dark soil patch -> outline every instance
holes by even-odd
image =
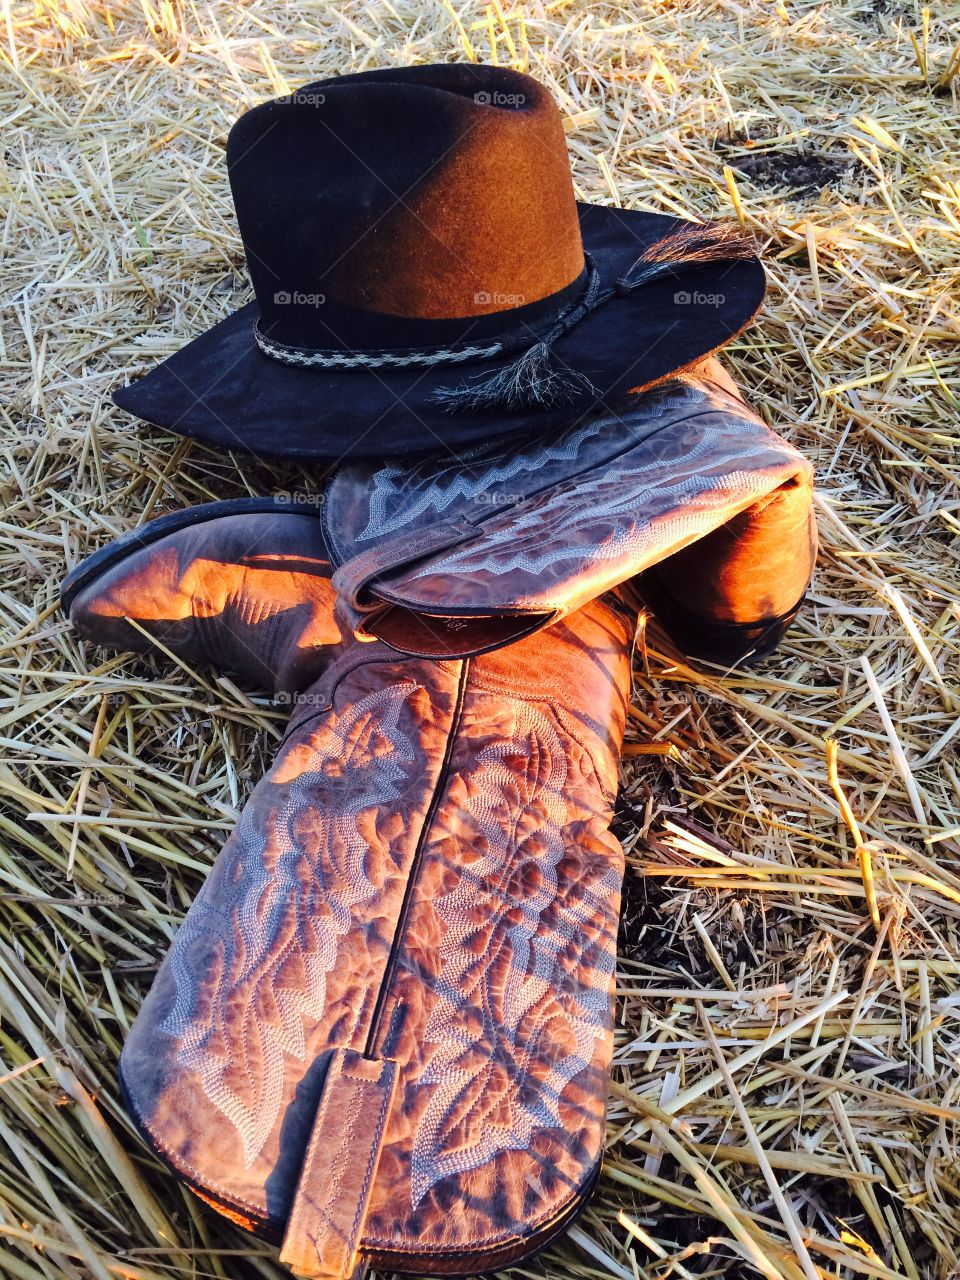
[[[858,17],[864,23],[875,23],[879,30],[883,31],[886,23],[893,23],[904,20],[911,20],[913,15],[908,7],[896,0],[872,0],[871,4],[854,16]]]
[[[854,158],[844,153],[787,151],[766,149],[755,154],[739,155],[728,160],[731,166],[755,185],[764,189],[785,188],[799,195],[812,195],[827,187],[834,187],[848,180],[858,166]]]
[[[665,973],[673,973],[698,985],[708,985],[715,974],[698,934],[685,926],[677,930],[675,915],[677,896],[675,889],[658,878],[642,876],[628,866],[623,884],[618,942],[618,953],[621,958]]]

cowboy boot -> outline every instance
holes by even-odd
[[[402,466],[349,463],[337,471],[326,493],[324,518],[342,627],[378,637],[407,652],[442,656],[469,651],[478,632],[498,626],[502,642],[553,623],[603,592],[640,574],[641,589],[675,642],[691,655],[727,662],[766,652],[776,643],[801,604],[817,553],[812,503],[812,467],[749,408],[718,360],[712,359],[653,390],[637,395],[618,414],[574,421],[563,431],[509,443],[493,442],[453,458],[435,455]]]
[[[333,615],[334,597],[322,527],[315,508],[275,498],[214,502],[163,516],[133,530],[95,553],[70,573],[63,586],[60,603],[79,633],[95,643],[146,654],[161,646],[189,662],[209,663],[219,670],[232,670],[275,693],[292,693],[318,677],[341,636]]]
[[[124,1046],[120,1071],[128,1106],[152,1147],[198,1194],[232,1219],[284,1246],[280,1257],[299,1275],[343,1279],[372,1264],[391,1272],[472,1275],[523,1259],[568,1225],[592,1188],[602,1154],[606,1086],[612,1046],[612,1000],[623,853],[609,830],[629,693],[630,652],[638,608],[614,591],[543,632],[494,653],[464,661],[401,658],[383,644],[346,640],[332,666],[296,700],[287,735],[177,934]]]
[[[724,665],[756,660],[770,653],[778,644],[800,610],[816,559],[818,540],[812,500],[812,472],[807,465],[721,525],[642,574],[636,585],[672,641],[686,656]],[[742,393],[720,362],[713,357],[700,366],[696,376],[719,394],[744,404]]]
[[[167,650],[186,660],[232,670],[275,693],[294,693],[314,680],[341,638],[340,607],[330,580],[333,572],[321,510],[322,498],[312,505],[270,497],[213,502],[164,515],[131,530],[86,559],[67,576],[61,591],[61,607],[81,635],[96,644],[142,654]],[[394,648],[420,655],[467,656],[507,644],[544,624],[508,612],[472,619],[469,625],[396,608]],[[406,618],[403,635],[399,630],[401,616]]]
[[[795,477],[697,542],[674,553],[669,560],[643,573],[638,581],[638,590],[674,644],[685,656],[725,666],[760,659],[774,650],[796,617],[803,602],[817,552],[817,533],[809,489]]]
[[[529,635],[639,573],[644,594],[673,638],[688,654],[725,662],[765,652],[775,644],[801,604],[817,551],[810,465],[748,409],[716,359],[633,400],[623,414],[575,423],[558,435],[477,448],[454,460],[436,455],[403,466],[351,463],[338,471],[318,508],[270,499],[212,504],[151,522],[95,555],[69,577],[63,599],[80,631],[96,641],[144,651],[158,640],[182,657],[226,663],[276,689],[303,687],[339,630],[382,639],[402,653],[442,658],[479,654]],[[331,621],[330,573],[339,598]]]

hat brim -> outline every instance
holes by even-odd
[[[292,367],[262,353],[252,331],[259,312],[255,301],[236,311],[135,382],[115,391],[114,400],[122,409],[157,426],[223,448],[267,457],[313,459],[379,458],[466,447],[502,434],[538,431],[596,411],[615,413],[624,394],[655,385],[720,349],[750,322],[762,302],[765,285],[763,268],[757,259],[730,259],[658,279],[630,294],[612,297],[552,345],[556,364],[586,375],[600,394],[579,405],[545,410],[449,412],[434,401],[434,393],[495,372],[516,358],[516,354],[480,362],[411,369],[339,370]],[[597,267],[603,287],[609,287],[627,271],[645,249],[684,225],[675,218],[596,205],[579,205],[583,244]]]

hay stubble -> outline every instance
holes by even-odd
[[[561,102],[580,197],[738,222],[765,252],[771,282],[763,319],[736,342],[729,360],[760,411],[816,462],[823,550],[809,605],[777,658],[749,673],[694,671],[650,626],[639,649],[617,829],[629,854],[608,1156],[597,1197],[570,1236],[520,1273],[555,1277],[862,1276],[948,1279],[960,1267],[960,765],[958,550],[960,546],[960,175],[956,164],[959,7],[868,0],[484,5],[389,3],[37,3],[5,4],[0,25],[3,202],[0,379],[0,1274],[16,1277],[280,1277],[274,1251],[229,1226],[174,1183],[142,1146],[121,1107],[113,1070],[126,1031],[168,941],[277,740],[282,712],[216,672],[95,652],[77,641],[55,608],[64,568],[136,521],[201,500],[322,484],[323,474],[230,458],[132,424],[109,404],[110,387],[167,354],[248,298],[223,164],[224,135],[240,110],[316,75],[464,56],[511,63],[543,79]]]

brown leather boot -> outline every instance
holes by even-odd
[[[711,360],[631,400],[619,413],[572,421],[564,431],[481,445],[462,455],[433,455],[402,466],[349,463],[338,470],[327,489],[324,518],[344,628],[364,630],[407,652],[444,656],[481,650],[479,628],[500,627],[499,644],[554,622],[610,588],[640,575],[644,594],[681,650],[723,664],[772,649],[801,605],[816,554],[811,465],[751,410],[718,360]]]
[[[319,673],[314,661],[340,629],[382,639],[402,653],[439,658],[462,657],[504,646],[558,620],[604,592],[640,574],[645,594],[677,644],[690,654],[725,663],[769,650],[794,616],[806,589],[816,553],[811,466],[747,407],[721,365],[713,358],[694,370],[634,399],[624,414],[572,423],[560,434],[477,447],[464,456],[416,458],[406,466],[351,463],[338,470],[318,507],[304,507],[271,499],[209,505],[151,522],[99,553],[68,578],[63,598],[80,630],[97,641],[143,650],[156,638],[183,657],[230,664],[278,689],[302,687]],[[330,616],[330,573],[338,595],[335,621]],[[147,636],[123,620],[136,619]]]
[[[71,572],[62,588],[61,603],[79,633],[95,643],[142,653],[154,650],[157,642],[186,661],[208,663],[220,670],[233,670],[275,693],[297,691],[316,679],[331,658],[331,648],[340,642],[340,631],[334,619],[334,592],[321,522],[315,509],[279,498],[214,502],[164,516],[135,529],[94,554]]]
[[[333,666],[297,700],[285,740],[177,934],[124,1047],[120,1070],[128,1104],[151,1146],[204,1198],[237,1221],[283,1244],[282,1259],[300,1275],[343,1279],[367,1263],[398,1273],[470,1275],[508,1265],[546,1244],[580,1209],[600,1167],[612,1033],[612,997],[623,853],[609,829],[629,693],[629,659],[637,610],[612,591],[554,626],[505,649],[466,661],[401,658],[382,643],[345,642]]]
[[[777,486],[718,527],[646,571],[639,580],[639,589],[672,640],[685,655],[720,665],[753,661],[773,651],[799,611],[815,564],[818,542],[812,498],[812,472],[808,466],[782,478]],[[715,359],[709,359],[698,370],[701,382],[714,388],[714,394],[743,404],[743,397],[727,370]]]

